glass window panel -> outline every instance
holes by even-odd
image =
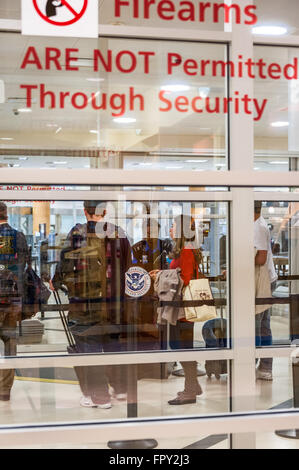
[[[262,343],[258,346],[270,346],[272,342],[276,345],[288,344],[297,339],[298,333],[296,320],[298,288],[298,281],[299,277],[298,272],[297,248],[298,238],[297,228],[298,218],[298,203],[294,202],[272,202],[268,201],[263,203],[261,219],[263,219],[268,230],[269,238],[271,245],[272,255],[274,270],[270,265],[270,261],[267,261],[269,268],[271,277],[277,276],[274,287],[272,303],[267,304],[270,310],[265,309],[264,313],[260,312],[266,322],[266,317],[269,313],[269,320],[271,324],[272,334],[272,340],[266,332],[262,335]]]
[[[106,199],[112,191],[98,190],[99,198],[92,208],[86,208],[92,212],[97,204],[102,215],[107,211],[104,220],[120,228],[120,235],[117,240],[112,232],[107,236],[104,226],[97,214],[93,217],[84,209],[83,201],[55,201],[55,187],[52,201],[7,201],[8,221],[11,227],[25,235],[27,245],[31,251],[32,266],[50,291],[46,304],[38,305],[30,298],[26,307],[26,318],[17,332],[17,355],[30,353],[41,354],[67,352],[68,338],[63,327],[55,294],[51,289],[53,282],[59,293],[62,310],[74,329],[77,323],[84,329],[85,324],[92,325],[104,321],[97,334],[115,333],[120,341],[115,343],[115,351],[125,352],[132,350],[143,351],[200,348],[206,348],[206,336],[210,332],[203,329],[204,321],[216,316],[222,331],[222,339],[208,346],[215,348],[229,347],[227,280],[221,275],[228,265],[228,202],[198,202],[163,200],[163,191],[161,200],[134,200],[134,191],[120,194],[113,200]],[[181,269],[182,280],[178,277],[177,297],[164,298],[148,273],[168,271],[177,276],[175,268]],[[202,301],[186,297],[187,304],[182,303],[183,284],[203,275],[212,299],[208,308]],[[99,231],[95,235],[96,250],[104,248],[100,255],[103,266],[87,273],[76,259],[77,254],[84,265],[94,261],[88,258],[84,250],[89,239],[85,232],[90,226]],[[191,303],[197,310],[188,309],[188,315],[205,315],[200,322],[186,323],[179,321],[187,313],[183,309]],[[36,336],[27,331],[30,317],[35,313],[31,328],[37,332]],[[10,270],[6,254],[2,253],[2,265]],[[106,323],[117,330],[106,332]],[[94,283],[97,292],[87,291]],[[103,352],[91,350],[79,351],[83,353]],[[173,227],[177,225],[178,234],[173,234]],[[181,341],[178,335],[186,336],[186,341]],[[4,232],[2,236],[3,241],[9,238]],[[99,277],[90,279],[91,272]],[[108,245],[102,246],[104,236]],[[28,282],[20,280],[26,287]],[[27,192],[36,190],[33,186]],[[57,186],[57,190],[66,190]],[[105,312],[100,314],[102,308]]]
[[[227,142],[226,127],[228,109],[227,102],[227,78],[221,73],[222,65],[226,60],[226,46],[222,44],[194,43],[129,39],[102,38],[98,40],[64,38],[63,43],[57,38],[24,37],[18,34],[0,33],[2,37],[0,51],[1,77],[5,85],[5,103],[0,106],[3,117],[0,126],[0,167],[61,169],[59,168],[118,168],[132,170],[225,170],[227,166]],[[46,58],[53,50],[60,53],[56,62],[49,62],[50,70],[45,70]],[[78,58],[70,63],[75,70],[69,70],[65,54],[67,49],[73,49],[72,56]],[[32,64],[23,65],[28,50],[30,60],[40,61],[40,65]],[[212,60],[216,62],[220,72],[213,76]],[[28,86],[36,87],[31,89],[32,95],[30,100]]]
[[[297,125],[298,114],[297,110],[298,80],[294,79],[298,74],[298,48],[290,47],[257,46],[254,47],[254,58],[255,62],[262,60],[266,65],[264,72],[260,72],[255,68],[256,77],[254,83],[255,91],[254,89],[255,98],[259,100],[267,100],[265,110],[260,120],[255,122],[255,155],[254,168],[258,171],[274,171],[285,172],[298,170],[298,150]],[[267,69],[267,78],[261,78],[261,73],[264,73]],[[272,79],[268,76],[273,72]],[[275,68],[270,71],[270,66]]]

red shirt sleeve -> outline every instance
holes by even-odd
[[[184,283],[184,286],[187,286],[194,275],[194,255],[191,249],[183,249],[181,253],[180,260],[181,273],[181,277]]]

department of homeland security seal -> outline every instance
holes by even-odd
[[[142,268],[138,267],[131,267],[126,273],[125,281],[126,285],[125,293],[129,296],[136,298],[144,296],[149,290],[151,286],[151,279],[147,271]]]

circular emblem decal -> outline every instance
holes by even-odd
[[[149,290],[151,286],[151,279],[147,271],[142,268],[138,267],[131,267],[126,273],[125,281],[126,285],[125,291],[128,296],[136,298],[144,296]]]
[[[1,271],[5,270],[5,266],[4,265],[0,265],[0,271]]]

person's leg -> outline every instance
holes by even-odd
[[[198,395],[202,393],[200,385],[197,378],[197,361],[191,361],[185,362],[184,360],[181,364],[183,368],[185,376],[185,383],[184,392],[191,395]],[[194,323],[188,322],[180,322],[180,344],[181,349],[193,349],[194,335]]]
[[[261,346],[272,346],[273,342],[271,327],[271,315],[272,309],[270,308],[263,313],[261,324]],[[261,371],[268,372],[272,373],[273,363],[273,358],[262,358],[260,361],[259,368]],[[276,281],[271,284],[271,292],[273,293],[276,287]]]
[[[171,405],[181,405],[189,403],[196,403],[196,396],[201,394],[202,390],[197,378],[197,361],[183,361],[181,364],[183,368],[185,377],[185,382],[184,391],[178,393],[176,398],[167,402]],[[194,323],[188,322],[178,322],[175,328],[173,326],[171,347],[174,349],[193,349],[194,331]]]
[[[0,369],[0,401],[10,401],[10,395],[14,380],[15,373],[15,369]],[[8,357],[8,356],[12,356],[16,355],[16,342],[15,338],[12,338],[4,336],[1,338],[4,344],[4,355]]]
[[[10,395],[14,380],[15,370],[13,369],[1,369],[0,372],[0,401],[7,401],[10,399]]]
[[[126,365],[110,365],[105,367],[106,376],[110,385],[114,389],[115,395],[125,395],[127,392],[128,383],[127,385],[127,378],[128,374]],[[109,335],[105,335],[105,338],[103,342],[103,348],[104,352],[121,352],[126,350],[126,343],[122,342],[119,334],[111,334]]]
[[[261,345],[261,324],[263,312],[259,314],[256,314],[255,317],[255,345],[256,347],[260,347]],[[257,358],[256,361],[256,365],[257,365],[259,361]]]
[[[108,385],[105,373],[105,366],[87,366],[83,367],[76,367],[75,369],[83,395],[86,397],[91,397],[93,403],[101,405],[110,402],[110,396],[108,392]],[[76,344],[77,352],[84,354],[102,352],[103,350],[103,336],[81,336],[77,335],[73,332],[74,339]]]
[[[271,309],[269,309],[264,312],[263,313],[261,324],[261,346],[270,346],[273,344],[272,335],[270,324],[271,316]],[[272,372],[273,358],[261,358],[260,360],[259,369],[266,372]]]

